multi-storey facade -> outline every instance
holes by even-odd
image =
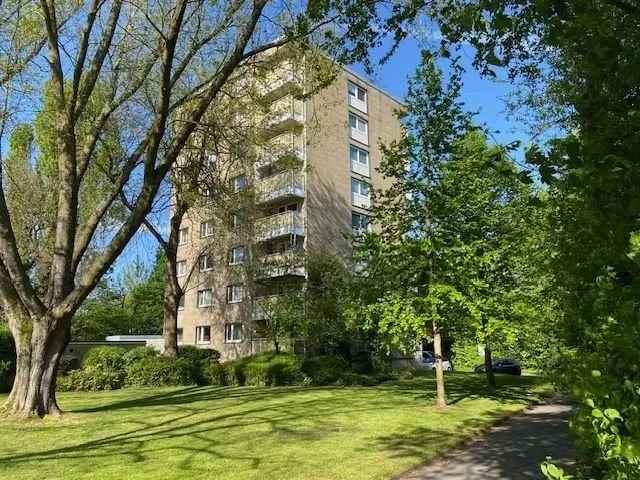
[[[346,69],[340,69],[335,80],[329,86],[310,96],[298,97],[302,80],[293,62],[286,60],[275,67],[261,93],[271,106],[261,125],[263,136],[270,148],[259,148],[250,172],[240,169],[230,179],[233,190],[251,189],[254,214],[246,216],[239,207],[225,227],[201,214],[191,213],[183,223],[178,254],[178,271],[186,274],[192,270],[178,316],[179,342],[219,350],[224,360],[272,349],[261,333],[260,297],[276,294],[283,285],[303,284],[306,272],[300,256],[303,252],[322,251],[350,258],[353,234],[367,228],[372,204],[372,189],[383,188],[383,180],[377,170],[381,160],[379,145],[400,138],[401,127],[395,112],[402,106],[399,102],[363,78]],[[202,245],[213,238],[216,252],[203,253]]]

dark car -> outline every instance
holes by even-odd
[[[514,375],[521,375],[521,368],[520,364],[516,361],[511,359],[500,359],[492,361],[492,368],[495,373],[500,373]],[[485,364],[476,366],[474,370],[477,373],[485,373]]]

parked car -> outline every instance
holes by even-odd
[[[429,351],[422,351],[422,367],[425,368],[435,370],[436,366],[436,358],[434,353]],[[443,371],[454,371],[453,364],[448,358],[443,358]]]
[[[511,359],[497,359],[492,362],[492,368],[495,373],[501,373],[513,375],[521,375],[521,367],[519,363],[515,360]],[[485,373],[485,365],[481,364],[474,368],[475,373]]]

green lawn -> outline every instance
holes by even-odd
[[[496,394],[484,389],[484,377],[470,374],[447,375],[450,406],[446,411],[436,411],[432,406],[434,384],[432,378],[421,378],[384,384],[377,387],[274,388],[228,387],[192,387],[152,390],[148,389],[126,389],[112,392],[60,394],[61,405],[68,413],[59,419],[19,421],[0,419],[0,479],[7,479],[202,479],[385,479],[435,455],[504,415],[519,409],[548,389],[536,377],[499,378],[502,386]]]

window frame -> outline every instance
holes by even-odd
[[[198,269],[200,273],[208,272],[213,270],[213,264],[211,260],[210,261],[211,257],[209,254],[203,254],[198,257]],[[203,262],[206,266],[206,268],[203,268]],[[205,259],[204,263],[203,259]]]
[[[244,285],[240,284],[230,284],[232,285],[227,285],[226,290],[226,298],[227,304],[234,304],[243,303],[245,296]],[[239,299],[234,299],[234,293],[236,288],[240,289],[241,294]]]
[[[197,299],[196,303],[198,308],[208,308],[213,306],[213,289],[211,288],[204,288],[206,289],[201,289],[197,291]],[[201,294],[205,292],[209,292],[210,294],[210,303],[206,304],[201,304],[200,302]]]
[[[197,325],[195,328],[195,343],[198,345],[202,345],[211,344],[211,325]],[[208,340],[204,340],[205,335],[203,334],[208,330]],[[200,337],[201,337],[200,332],[203,332],[202,339],[201,341]]]
[[[187,275],[188,271],[187,266],[188,268],[187,261],[185,260],[179,260],[177,261],[176,262],[176,276],[179,277],[183,277]],[[184,266],[184,269],[180,268]],[[181,270],[185,270],[183,271],[181,273]]]
[[[210,237],[214,235],[214,231],[213,222],[212,220],[208,220],[200,222],[200,226],[199,230],[200,238],[206,238]],[[204,234],[203,231],[203,226],[206,225],[210,227],[205,230],[207,230]]]
[[[355,108],[364,113],[368,113],[368,90],[356,83],[348,79],[348,89],[347,87],[349,101],[349,105]],[[360,98],[360,93],[362,93],[363,97],[364,98]],[[352,88],[354,93],[352,95]],[[351,100],[354,99],[354,102]]]
[[[235,265],[241,265],[246,263],[247,257],[247,249],[245,245],[236,245],[229,250],[228,264],[232,266]],[[234,253],[240,249],[242,252],[242,257],[241,261],[236,261]]]
[[[189,227],[183,227],[179,229],[178,234],[178,244],[179,246],[188,244],[189,238]],[[185,232],[184,234],[182,233]]]
[[[364,149],[352,144],[349,144],[349,159],[351,171],[357,174],[365,176],[370,177],[371,166],[370,153],[368,150]],[[359,171],[354,168],[354,162],[362,166],[363,169],[366,169],[367,173],[365,174]],[[366,159],[366,163],[362,163],[360,159],[364,156]],[[352,154],[355,150],[356,156],[355,161]]]
[[[224,332],[224,343],[241,343],[244,339],[244,331],[243,324],[239,322],[231,322],[225,323]],[[240,334],[238,338],[234,338],[234,334],[237,332]]]

